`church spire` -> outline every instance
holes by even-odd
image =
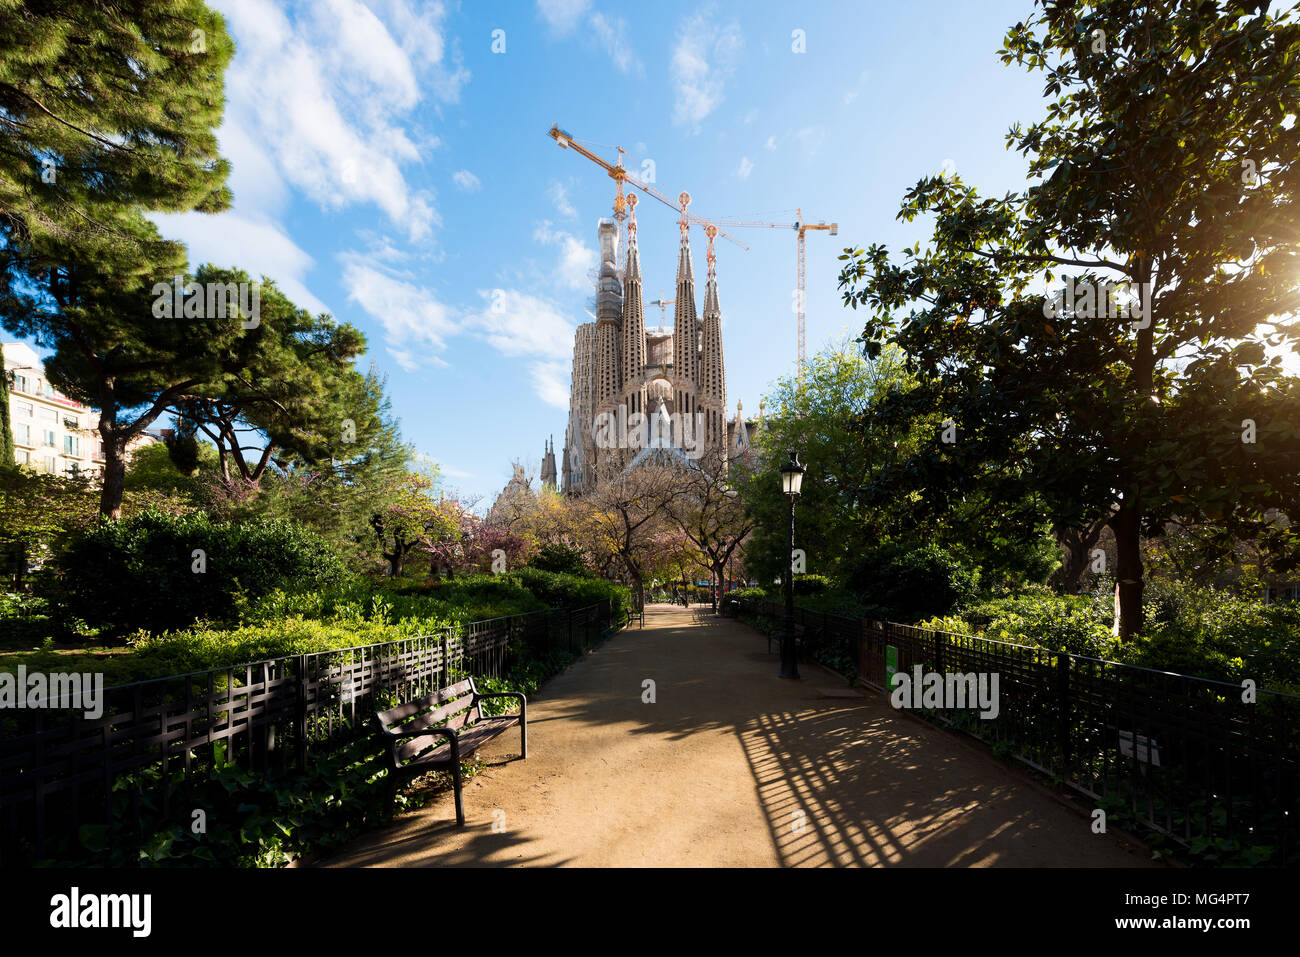
[[[726,450],[726,414],[725,377],[721,330],[721,318],[717,287],[714,243],[718,230],[712,223],[705,227],[707,239],[707,275],[702,322],[702,344],[697,382],[701,410],[704,414],[705,448]]]
[[[686,211],[691,199],[688,193],[682,192],[678,198],[681,210],[680,226],[681,238],[679,253],[673,335],[673,352],[675,387],[675,412],[688,416],[695,412],[697,376],[699,360],[698,321],[696,312],[693,273],[689,244],[689,218]]]
[[[624,311],[622,323],[622,380],[626,391],[624,401],[628,406],[628,413],[645,411],[639,407],[642,400],[640,383],[646,362],[647,353],[642,291],[635,211],[638,197],[634,193],[626,198],[628,242],[626,257],[624,292]]]

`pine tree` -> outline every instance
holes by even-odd
[[[200,0],[122,0],[111,4],[82,0],[0,0],[0,136],[6,146],[0,153],[0,255],[5,272],[38,273],[49,265],[100,260],[142,240],[132,218],[135,210],[219,212],[229,207],[228,163],[220,157],[215,133],[224,110],[224,72],[234,50],[222,17]],[[27,259],[32,253],[45,254],[37,263]]]
[[[144,211],[220,211],[229,207],[228,163],[219,156],[215,132],[224,110],[224,72],[234,48],[221,17],[200,0],[124,0],[111,4],[80,0],[0,0],[0,257],[0,316],[6,329],[55,350],[45,372],[63,391],[102,410],[99,425],[106,460],[100,512],[114,518],[120,513],[126,444],[183,395],[215,377],[223,350],[241,331],[239,321],[158,319],[150,310],[152,286],[186,271],[184,246],[163,240]]]
[[[15,465],[15,452],[12,429],[10,401],[9,374],[3,369],[3,364],[0,360],[0,467]]]

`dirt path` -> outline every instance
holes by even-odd
[[[646,627],[620,633],[548,684],[529,708],[530,758],[518,761],[518,737],[510,732],[480,752],[491,767],[465,783],[466,828],[456,829],[450,791],[431,805],[357,841],[323,866],[571,865],[588,866],[809,866],[852,865],[973,866],[1145,866],[1145,855],[1125,849],[1113,836],[1092,835],[1088,821],[952,735],[895,712],[882,694],[849,692],[838,677],[812,664],[801,665],[802,681],[783,681],[761,635],[734,620],[695,620],[694,611],[656,604],[648,609]],[[642,702],[644,679],[655,681],[655,703]]]

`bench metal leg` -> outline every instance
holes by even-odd
[[[528,744],[527,739],[527,730],[526,721],[521,717],[520,725],[521,729],[521,757],[525,760],[527,757]]]
[[[461,768],[459,760],[455,760],[452,764],[452,769],[454,788],[454,797],[457,822],[458,826],[465,826],[465,817],[463,805]]]

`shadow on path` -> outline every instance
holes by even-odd
[[[701,617],[677,606],[649,605],[644,629],[621,632],[550,682],[530,705],[530,759],[514,760],[516,746],[501,738],[480,753],[493,766],[465,783],[467,828],[453,826],[450,794],[353,844],[327,863],[333,866],[563,865],[606,866],[1142,866],[1149,863],[1108,836],[1092,834],[1087,820],[950,734],[896,713],[881,694],[851,692],[840,678],[809,662],[800,681],[783,681],[763,635],[733,620]]]

